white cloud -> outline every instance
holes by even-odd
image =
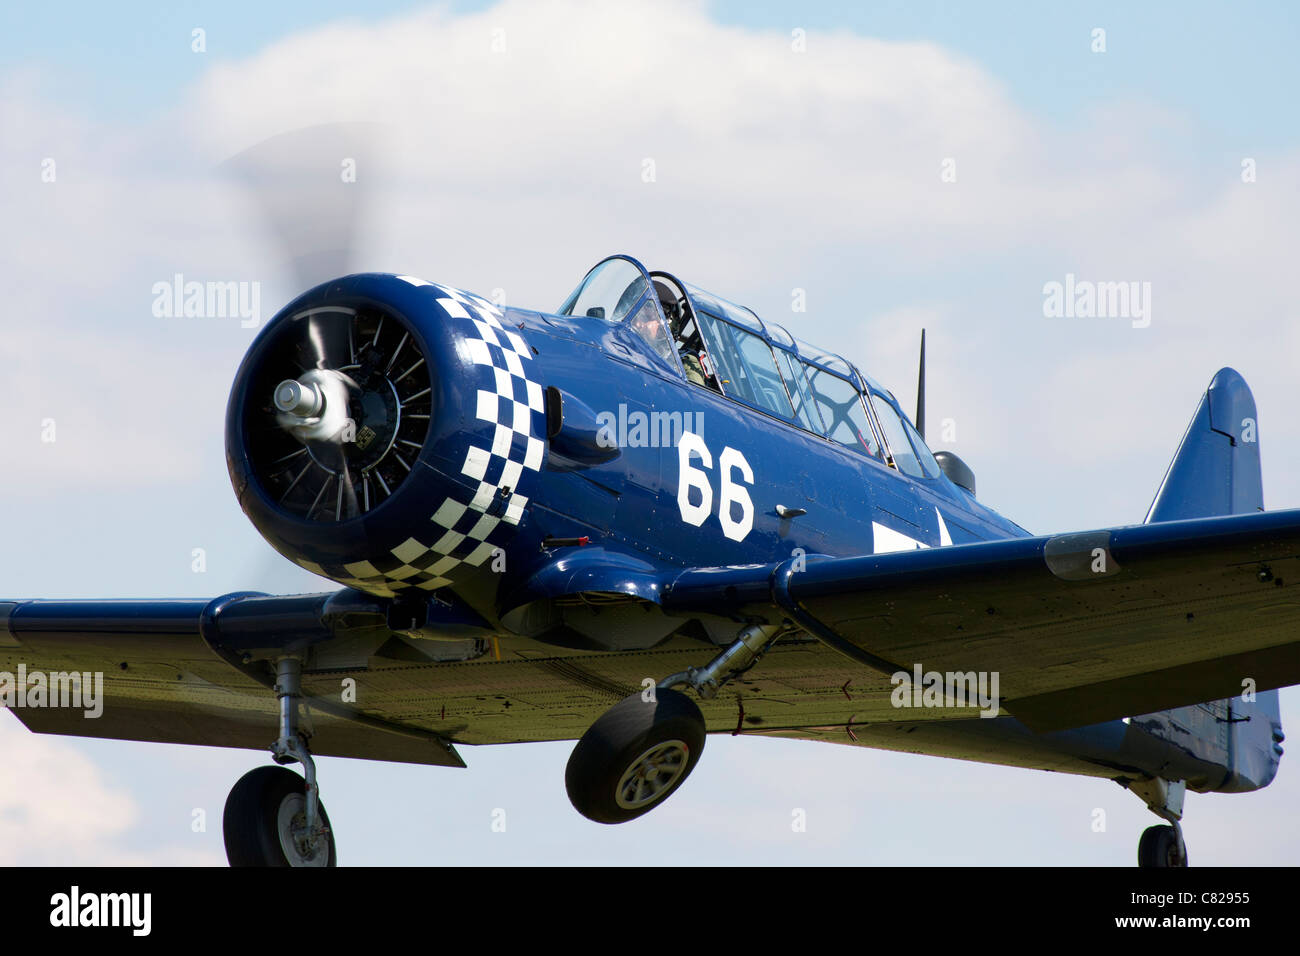
[[[1115,470],[1154,449],[1166,459],[1212,372],[1230,362],[1266,391],[1290,377],[1295,307],[1283,282],[1300,200],[1281,185],[1295,179],[1297,157],[1271,157],[1259,184],[1243,185],[1233,164],[1215,179],[1170,163],[1161,137],[1193,128],[1196,120],[1143,102],[1100,106],[1068,130],[1039,123],[1020,109],[986,70],[931,43],[889,43],[845,33],[814,34],[805,54],[792,53],[787,34],[719,26],[699,3],[602,5],[506,1],[480,14],[457,16],[436,9],[367,26],[321,30],[276,44],[248,62],[224,65],[204,78],[186,115],[213,154],[293,126],[351,118],[385,121],[395,155],[390,182],[396,225],[371,246],[372,259],[479,289],[506,288],[511,302],[547,308],[603,253],[626,250],[794,326],[796,333],[844,350],[902,395],[911,391],[917,323],[907,318],[917,299],[945,316],[931,360],[951,374],[931,382],[936,395],[981,420],[974,455],[1024,467],[1025,485],[1050,479],[1033,458],[1070,464],[1079,489],[1107,485],[1137,501],[1155,489],[1112,480]],[[1042,285],[1068,273],[1097,280],[1145,280],[1153,285],[1153,328],[1136,330],[1122,320],[1048,320],[1042,316]],[[1296,424],[1261,407],[1271,441],[1287,446],[1300,437]],[[811,314],[789,315],[788,289],[810,287]],[[883,282],[902,303],[903,312],[881,310],[875,291]],[[1282,500],[1300,501],[1300,479],[1286,478]],[[956,162],[957,183],[941,182],[940,162]],[[642,160],[655,161],[656,182],[642,182]],[[504,30],[506,52],[492,52],[493,30]],[[1051,408],[1050,422],[1022,414]],[[1119,520],[1085,512],[1081,520]]]
[[[160,846],[145,852],[129,846],[124,838],[141,822],[140,808],[129,789],[112,785],[98,766],[71,741],[32,734],[13,717],[0,716],[0,753],[4,753],[4,786],[0,786],[0,865],[189,865],[211,861],[202,853],[178,846]]]

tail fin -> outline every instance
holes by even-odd
[[[1147,514],[1146,523],[1246,513],[1264,510],[1255,401],[1247,383],[1234,369],[1224,368],[1215,375],[1200,403]]]
[[[1223,368],[1214,376],[1192,419],[1145,519],[1148,523],[1264,511],[1256,407],[1248,384],[1233,368]],[[1227,771],[1222,782],[1212,789],[1227,792],[1253,790],[1267,785],[1275,776],[1282,751],[1282,732],[1277,691],[1248,693],[1245,686],[1241,696],[1136,718],[1150,733],[1175,739],[1189,730],[1201,739],[1201,750]]]

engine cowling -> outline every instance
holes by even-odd
[[[304,568],[368,593],[388,597],[452,587],[474,575],[524,520],[546,454],[543,394],[533,353],[519,332],[503,323],[501,310],[482,298],[410,277],[363,273],[325,283],[299,297],[269,321],[244,357],[231,391],[226,422],[227,465],[242,508],[271,546]]]

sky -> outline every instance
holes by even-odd
[[[298,292],[293,270],[221,163],[268,136],[318,123],[370,121],[381,168],[361,231],[356,267],[416,275],[537,309],[554,309],[597,259],[622,251],[783,323],[801,338],[847,355],[912,408],[919,330],[928,329],[928,423],[978,474],[981,500],[1038,534],[1140,522],[1206,383],[1225,364],[1240,370],[1256,393],[1267,507],[1300,507],[1295,364],[1300,355],[1300,309],[1291,288],[1300,208],[1300,131],[1295,104],[1300,13],[1290,3],[972,4],[509,0],[492,4],[368,3],[364,12],[326,3],[50,4],[0,7],[0,270],[8,302],[0,341],[5,547],[0,555],[0,592],[5,598],[207,596],[248,588],[281,593],[330,587],[272,552],[239,511],[225,472],[222,429],[229,383],[256,330],[235,319],[155,316],[153,287],[174,277],[259,283],[263,321]],[[465,749],[468,772],[321,758],[320,780],[345,864],[672,863],[658,848],[704,837],[714,863],[1131,865],[1141,829],[1158,821],[1113,782],[819,744],[716,735],[688,783],[657,811],[623,828],[592,825],[570,809],[562,783],[570,743]],[[0,721],[0,863],[223,864],[219,817],[227,790],[263,753],[35,736],[8,717]],[[1300,858],[1300,833],[1292,822],[1300,781],[1287,757],[1273,786],[1252,795],[1189,795],[1184,827],[1193,864],[1286,864]],[[1067,278],[1149,283],[1149,319],[1046,316],[1043,286]],[[1300,694],[1283,691],[1283,725],[1300,726]],[[394,796],[419,812],[393,813]]]

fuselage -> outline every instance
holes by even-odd
[[[800,555],[848,556],[1025,536],[1027,531],[984,505],[940,468],[891,393],[838,356],[796,342],[784,329],[663,273],[648,274],[636,261],[615,256],[624,273],[604,304],[583,307],[602,262],[557,314],[509,308],[413,277],[365,274],[328,282],[288,305],[255,344],[235,383],[228,426],[231,472],[245,510],[272,544],[297,563],[350,587],[400,601],[436,599],[462,602],[500,634],[545,634],[551,607],[570,599],[627,598],[653,610],[671,573],[687,568],[778,563]],[[1116,777],[1175,774],[1195,789],[1246,789],[1267,784],[1277,766],[1265,759],[1244,776],[1229,764],[1230,738],[1181,741],[1170,720],[1116,721],[1057,734],[1033,735],[1010,716],[929,726],[907,746],[927,752]],[[321,484],[309,506],[295,467],[276,473],[257,462],[258,394],[293,367],[261,369],[286,349],[274,336],[309,320],[319,369],[329,365],[360,381],[351,401],[369,446],[352,471],[353,444],[312,451]],[[681,624],[651,615],[604,645],[611,651],[653,647]],[[384,425],[403,408],[410,414],[399,428]],[[1192,707],[1181,724],[1196,723]]]
[[[782,561],[797,547],[810,554],[851,555],[943,544],[940,516],[953,544],[1026,534],[943,476],[910,478],[881,460],[675,375],[626,328],[600,328],[596,319],[545,315],[508,309],[505,322],[523,323],[540,350],[547,383],[586,403],[612,435],[618,455],[607,462],[544,472],[542,502],[549,509],[581,523],[594,537],[680,567]],[[752,523],[741,506],[722,497],[723,454],[731,448],[728,481],[744,488],[752,505]],[[688,467],[707,474],[711,493],[692,493],[684,508],[679,501],[683,473]],[[782,518],[777,507],[807,511],[796,518]],[[695,524],[705,498],[711,498],[705,519]],[[693,436],[685,453],[679,447],[684,433]],[[722,516],[725,505],[731,505],[726,526]]]

